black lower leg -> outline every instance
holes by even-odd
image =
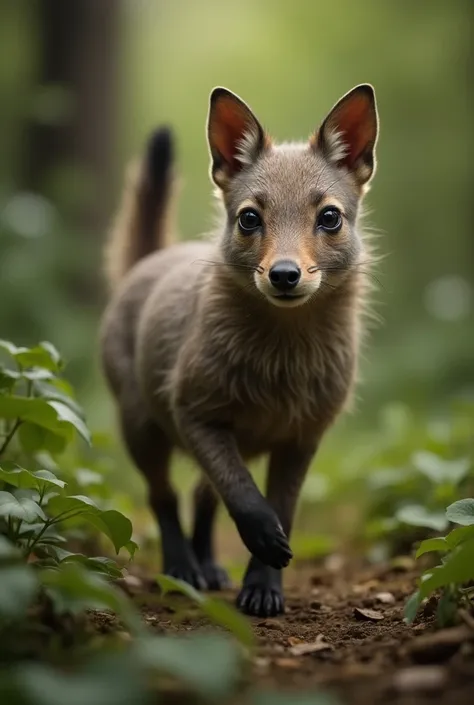
[[[221,590],[229,585],[229,580],[225,571],[215,563],[213,540],[213,532],[218,504],[218,499],[213,489],[206,480],[202,480],[196,488],[194,497],[195,507],[194,527],[192,541],[193,551],[200,565],[209,589],[214,590]]]
[[[185,581],[200,589],[205,588],[206,584],[191,547],[182,530],[179,517],[177,497],[171,486],[169,479],[169,470],[171,454],[171,444],[164,433],[144,411],[144,406],[135,395],[135,387],[129,386],[122,402],[121,414],[122,432],[126,445],[133,460],[145,477],[148,485],[150,505],[160,526],[163,562],[162,571],[168,574]]]
[[[296,444],[289,444],[274,451],[271,455],[268,473],[267,488],[267,499],[276,512],[281,522],[285,535],[290,536],[296,504],[304,477],[314,452],[314,445],[302,449]],[[245,575],[241,591],[237,598],[237,606],[247,614],[258,616],[273,616],[284,612],[284,598],[282,586],[282,570],[276,569],[264,564],[252,555]]]
[[[180,579],[199,589],[205,589],[207,584],[189,542],[183,533],[179,519],[177,499],[175,493],[169,493],[167,497],[151,498],[152,507],[157,517],[160,528],[163,560],[163,573]]]

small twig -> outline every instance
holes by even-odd
[[[22,422],[21,419],[17,419],[9,433],[7,434],[3,443],[0,448],[0,456],[4,453],[12,439]]]

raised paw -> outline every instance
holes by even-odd
[[[274,511],[265,505],[257,508],[248,509],[234,517],[238,531],[248,550],[265,565],[278,569],[286,567],[293,556],[288,540]]]
[[[255,584],[253,585],[243,586],[236,600],[237,607],[244,613],[252,616],[267,617],[272,617],[284,613],[284,597],[281,588]]]
[[[219,591],[227,589],[232,585],[226,571],[212,561],[208,561],[201,564],[201,569],[209,591]]]

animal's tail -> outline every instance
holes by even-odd
[[[110,288],[114,289],[125,274],[136,262],[156,250],[166,246],[170,230],[170,214],[173,201],[174,182],[173,167],[173,143],[171,131],[166,127],[162,127],[151,135],[142,163],[130,165],[120,207],[105,250],[105,272]]]

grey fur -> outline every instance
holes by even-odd
[[[101,338],[104,369],[118,405],[125,442],[137,466],[144,472],[150,487],[150,500],[160,522],[160,502],[176,502],[168,477],[171,448],[181,448],[193,456],[230,512],[242,537],[254,557],[248,573],[264,582],[271,571],[282,569],[292,556],[287,542],[301,485],[317,446],[325,432],[349,401],[355,380],[363,310],[366,303],[366,274],[370,253],[358,226],[359,206],[372,171],[354,172],[338,162],[315,143],[273,145],[268,138],[252,163],[235,160],[222,179],[222,160],[211,142],[214,178],[222,190],[224,217],[218,236],[211,241],[177,244],[147,255],[126,273],[113,294],[103,320]],[[294,260],[302,270],[299,300],[275,301],[267,273],[273,262],[282,259]],[[314,228],[319,208],[331,203],[339,206],[344,215],[342,231],[333,237]],[[267,500],[262,497],[244,462],[263,454],[271,456]],[[243,203],[263,212],[264,230],[255,236],[242,236],[236,222]],[[261,613],[282,611],[283,598],[271,607],[269,594],[263,592],[240,606],[247,611]],[[121,225],[131,239],[141,237],[126,216]],[[214,125],[213,102],[210,113],[210,136],[220,127]],[[247,123],[236,149],[241,152],[249,127]],[[220,89],[219,95],[232,104],[233,95]],[[178,551],[184,552],[184,540],[178,539]],[[164,528],[174,510],[167,511]],[[122,232],[116,243],[127,242]],[[165,233],[154,234],[158,244]]]

